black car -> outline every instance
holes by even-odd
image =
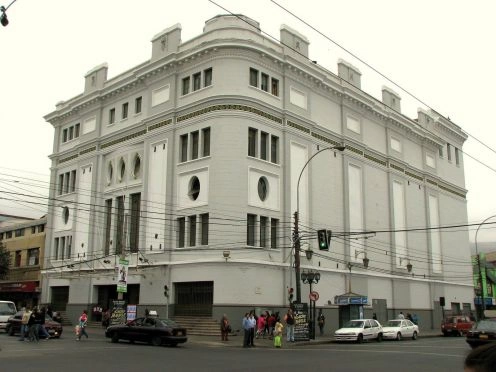
[[[175,322],[169,319],[164,319],[146,317],[142,318],[138,318],[125,324],[109,326],[106,330],[105,334],[107,338],[110,338],[112,342],[117,342],[122,339],[123,340],[146,342],[158,346],[165,344],[173,346],[187,341],[186,329],[180,326]]]
[[[21,325],[22,323],[23,311],[20,311],[8,319],[7,328],[6,326],[6,331],[10,336],[14,336],[16,334],[20,334]],[[55,321],[47,314],[45,314],[45,322],[44,326],[51,338],[60,338],[61,334],[62,334],[63,328],[61,324]]]
[[[486,320],[481,320],[476,323],[475,324],[472,329],[467,332],[466,337],[466,342],[473,348],[485,344],[492,342],[496,342],[496,319],[484,319]]]

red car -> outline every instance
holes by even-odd
[[[14,336],[16,334],[20,334],[20,332],[22,321],[23,311],[16,312],[16,314],[9,318],[6,329],[6,331],[10,336]],[[63,328],[61,324],[55,321],[47,314],[45,316],[45,323],[44,325],[51,338],[60,338],[61,334],[62,334]]]
[[[453,335],[458,336],[462,336],[466,334],[473,327],[474,323],[468,316],[461,315],[459,316],[452,316],[446,317],[443,321],[441,325],[441,330],[444,336]]]

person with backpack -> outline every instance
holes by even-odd
[[[87,317],[87,310],[83,310],[83,312],[79,319],[79,329],[78,334],[76,339],[77,341],[81,340],[81,338],[84,334],[88,339],[88,334],[86,333]]]
[[[293,310],[290,308],[284,317],[287,327],[287,342],[294,342],[294,326],[295,322]]]

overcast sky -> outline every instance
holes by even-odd
[[[182,24],[182,42],[201,34],[205,20],[227,11],[206,0],[159,1],[97,0],[46,0],[42,1],[18,0],[8,10],[9,26],[0,28],[0,119],[2,143],[0,147],[0,198],[19,199],[17,195],[4,193],[10,192],[47,195],[50,163],[48,156],[52,153],[53,129],[42,117],[54,110],[58,101],[67,100],[83,91],[85,72],[106,61],[109,66],[109,79],[149,59],[151,54],[151,38],[164,29],[178,23]],[[496,181],[496,120],[494,113],[496,79],[495,24],[496,2],[489,0],[460,1],[436,0],[395,1],[389,0],[332,1],[326,0],[276,0],[279,4],[296,14],[336,42],[359,57],[443,115],[447,116],[471,136],[462,150],[485,165],[464,155],[469,223],[477,223],[496,213],[496,204],[493,192]],[[269,0],[214,0],[232,13],[243,14],[259,21],[263,32],[278,39],[280,24],[286,24],[310,38],[310,58],[337,74],[337,59],[344,58],[362,71],[362,89],[381,100],[381,85],[387,85],[402,96],[402,111],[411,118],[416,118],[418,107],[426,107],[392,84],[384,80],[362,63],[302,23]],[[30,204],[9,203],[0,199],[0,212],[40,218],[46,208]],[[493,240],[491,229],[480,229],[478,241]],[[472,137],[479,139],[492,149],[487,149]],[[7,6],[11,0],[0,0],[0,5]],[[22,177],[13,182],[11,176]]]

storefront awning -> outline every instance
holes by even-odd
[[[38,289],[38,282],[36,281],[28,281],[24,282],[14,282],[0,283],[0,292],[36,292]]]

